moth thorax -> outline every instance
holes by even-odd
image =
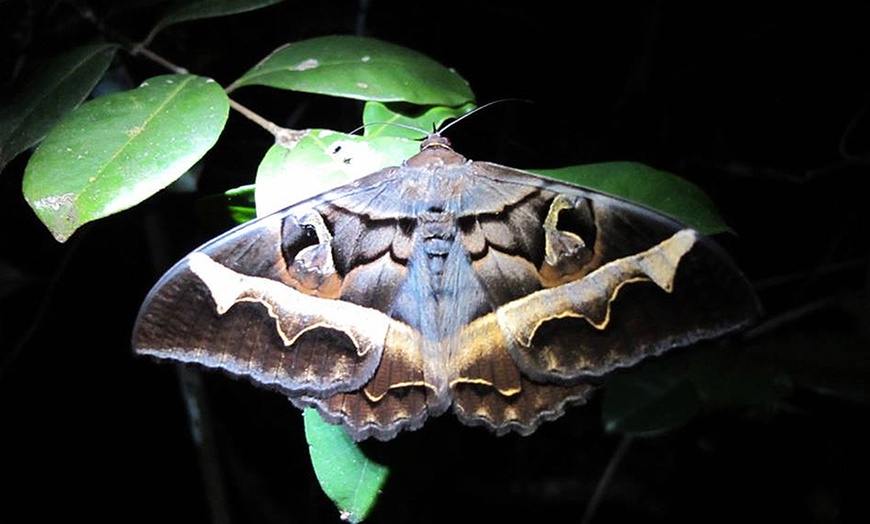
[[[419,213],[418,220],[418,233],[422,248],[427,258],[428,269],[439,276],[456,237],[457,226],[454,214],[435,208]]]

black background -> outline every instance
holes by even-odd
[[[757,287],[767,312],[765,327],[795,339],[833,331],[867,349],[867,325],[843,314],[843,303],[868,311],[868,118],[868,8],[844,5],[740,6],[733,4],[506,2],[288,2],[260,11],[172,26],[149,47],[177,64],[227,85],[280,44],[328,34],[364,34],[416,49],[459,71],[482,103],[507,97],[534,101],[495,105],[449,131],[455,147],[467,157],[526,168],[633,159],[678,174],[705,188],[737,235],[721,239]],[[88,226],[63,245],[57,244],[22,200],[19,185],[28,154],[21,155],[0,174],[0,197],[5,218],[0,250],[0,480],[0,523],[84,519],[94,522],[206,522],[211,517],[174,367],[132,357],[128,338],[140,302],[163,268],[217,231],[195,215],[195,197],[250,182],[272,137],[234,113],[225,133],[204,162],[200,195],[162,194],[136,208]],[[724,521],[867,522],[868,408],[860,396],[800,387],[773,402],[705,409],[685,426],[658,436],[633,439],[592,521]],[[365,450],[393,469],[370,522],[516,521],[531,519],[580,522],[595,487],[624,437],[603,432],[599,397],[528,437],[495,437],[445,416],[389,443],[365,443]],[[229,522],[337,522],[337,512],[318,488],[308,460],[299,412],[281,397],[213,372],[203,374],[226,492]],[[144,36],[166,6],[159,2],[66,2],[0,1],[0,77],[4,96],[14,94],[20,74],[48,57],[99,35],[79,14],[88,8],[114,30],[135,40]],[[233,94],[241,102],[278,123],[296,128],[323,127],[349,131],[359,125],[359,103],[254,87]],[[135,85],[165,69],[121,52],[113,72]],[[835,369],[866,391],[867,352]],[[830,344],[818,344],[819,353],[837,350]]]

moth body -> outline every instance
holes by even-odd
[[[759,308],[750,285],[717,244],[666,216],[619,199],[496,164],[466,160],[439,137],[433,137],[409,160],[243,225],[201,246],[166,273],[145,300],[134,331],[133,346],[139,353],[221,369],[284,393],[297,406],[315,406],[331,422],[342,424],[352,437],[388,439],[450,409],[467,425],[482,425],[498,433],[531,434],[542,422],[559,417],[569,405],[583,402],[607,374],[653,355],[740,328],[754,319]]]

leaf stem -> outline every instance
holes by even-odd
[[[285,128],[280,126],[256,113],[245,106],[229,98],[231,107],[273,135],[278,143],[288,147],[295,145],[300,139],[306,135],[307,131],[302,131]]]
[[[189,74],[189,70],[174,63],[145,47],[152,35],[142,42],[137,43],[110,28],[97,18],[93,11],[88,7],[75,2],[76,7],[83,18],[91,23],[105,36],[121,45],[131,56],[142,56],[167,69],[177,74]],[[281,127],[230,98],[231,107],[273,135],[277,142],[287,147],[292,147],[304,136],[306,132]],[[233,85],[225,90],[231,92]]]
[[[177,74],[189,74],[189,72],[186,68],[176,65],[160,55],[157,54],[140,44],[134,44],[132,48],[127,50],[133,56],[141,55],[168,69]]]
[[[189,72],[186,68],[176,65],[165,58],[151,51],[145,47],[145,42],[140,43],[136,43],[124,35],[119,33],[104,23],[98,18],[89,6],[82,5],[78,2],[72,2],[78,10],[81,17],[95,26],[98,31],[106,37],[122,46],[131,56],[143,56],[177,74],[186,74]]]

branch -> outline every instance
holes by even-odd
[[[175,64],[169,60],[145,47],[146,42],[135,43],[130,39],[109,27],[96,17],[93,11],[87,6],[83,6],[75,2],[76,7],[83,18],[95,26],[100,33],[119,44],[132,56],[141,56],[176,74],[190,74],[188,69]],[[256,113],[248,108],[233,100],[229,99],[232,108],[273,135],[278,143],[290,147],[294,145],[304,136],[306,132],[282,127]]]

